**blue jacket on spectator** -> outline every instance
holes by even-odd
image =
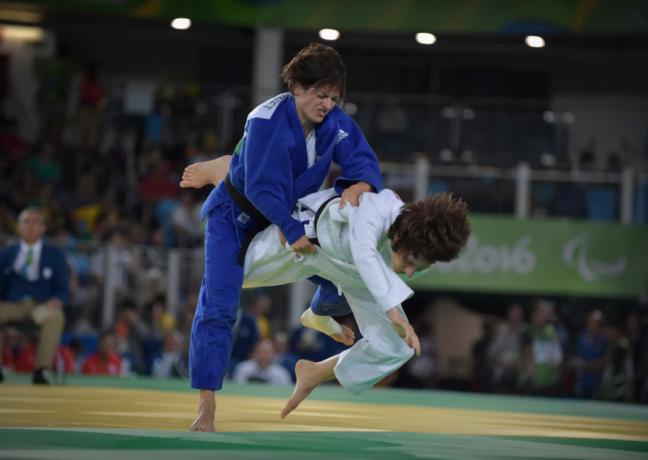
[[[20,244],[14,244],[0,251],[0,299],[6,301],[19,301],[30,298],[37,302],[44,302],[54,297],[58,297],[65,306],[69,300],[68,270],[63,252],[59,248],[43,243],[38,274],[38,278],[31,282],[15,271],[14,264],[20,248]]]

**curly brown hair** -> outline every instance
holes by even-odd
[[[394,253],[402,251],[406,254],[410,254],[417,259],[422,258],[431,263],[441,261],[446,262],[456,258],[466,244],[470,234],[470,225],[467,218],[467,204],[460,198],[456,197],[449,193],[440,193],[428,196],[424,201],[407,203],[403,206],[399,215],[389,229],[388,233]]]
[[[300,84],[303,88],[307,89],[313,86],[332,86],[340,91],[340,97],[344,96],[346,81],[346,69],[345,65],[337,51],[332,47],[316,43],[311,43],[296,54],[283,68],[281,75],[282,79],[291,91],[296,84]]]

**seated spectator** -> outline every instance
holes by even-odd
[[[250,303],[248,311],[255,319],[260,337],[263,339],[267,339],[271,337],[271,327],[269,317],[272,310],[272,300],[269,295],[260,290],[255,293]]]
[[[65,319],[63,308],[68,302],[69,296],[68,273],[65,258],[61,250],[43,242],[42,238],[45,232],[45,225],[42,213],[34,208],[27,208],[20,214],[18,222],[19,243],[9,246],[0,252],[0,324],[5,323],[25,322],[38,326],[39,336],[32,380],[34,384],[49,384],[45,370],[51,369],[57,346],[61,338]]]
[[[626,318],[625,327],[625,335],[629,342],[632,349],[633,360],[634,388],[637,402],[647,402],[648,398],[648,368],[648,331],[642,323],[640,314],[635,311],[629,313]],[[643,395],[646,399],[641,399]]]
[[[622,331],[617,325],[611,324],[605,327],[605,336],[609,345],[605,361],[605,366],[602,373],[602,378],[600,395],[605,399],[610,400],[632,402],[634,399],[634,380],[633,357],[633,350],[630,340],[624,336]]]
[[[79,238],[84,239],[90,239],[94,233],[96,224],[102,212],[101,202],[97,194],[95,185],[96,181],[92,174],[88,173],[84,173],[79,177],[77,189],[74,195],[74,199],[72,215],[74,221],[75,231]]]
[[[477,391],[489,391],[492,389],[493,375],[493,367],[489,355],[489,350],[493,341],[494,335],[494,324],[490,318],[485,318],[482,323],[482,336],[474,343],[472,348],[473,370],[473,389]]]
[[[597,396],[601,382],[604,368],[606,364],[605,359],[609,346],[608,342],[603,333],[601,324],[603,319],[602,314],[600,310],[596,310],[589,313],[587,317],[586,328],[583,332],[578,341],[578,358],[580,374],[578,378],[576,391],[578,396],[583,398],[590,399]]]
[[[109,277],[112,281],[117,299],[121,300],[127,298],[132,292],[133,280],[138,272],[139,264],[138,252],[134,251],[126,228],[116,227],[106,236],[106,244],[102,245],[93,255],[90,262],[90,268],[94,282],[100,285],[105,283]]]
[[[239,363],[234,372],[233,381],[237,383],[265,383],[273,385],[290,385],[292,380],[288,371],[278,364],[274,363],[275,357],[274,345],[270,339],[263,339],[256,344],[251,354],[251,359]]]
[[[248,359],[255,345],[260,340],[259,329],[255,317],[243,309],[239,309],[236,321],[232,331],[233,343],[229,366],[229,373],[231,375],[236,366],[241,362]]]
[[[177,332],[169,331],[164,334],[162,354],[154,360],[152,367],[152,375],[157,378],[184,377],[188,377],[187,364],[182,352],[181,341],[181,335]]]
[[[116,352],[116,347],[115,336],[111,333],[104,333],[100,338],[98,348],[96,352],[88,356],[83,363],[81,370],[84,375],[106,375],[117,376],[122,374],[122,361],[120,357]]]
[[[171,213],[170,220],[177,245],[183,247],[194,247],[203,239],[203,226],[200,217],[200,205],[195,200],[191,191],[184,189],[181,193],[179,203],[174,208]]]
[[[522,337],[523,350],[522,355],[522,367],[518,377],[518,383],[522,390],[531,393],[549,395],[558,395],[561,391],[561,385],[563,354],[559,335],[551,321],[553,314],[553,305],[545,300],[540,300],[534,304],[529,330],[524,333]]]
[[[124,372],[132,371],[138,374],[150,374],[146,360],[146,344],[150,334],[150,328],[142,318],[138,309],[132,301],[128,299],[122,303],[115,326],[116,345],[120,355],[127,359]]]
[[[521,355],[522,343],[522,336],[526,328],[523,322],[523,312],[522,307],[518,304],[514,304],[509,307],[506,322],[500,325],[495,334],[495,337],[488,350],[489,358],[493,366],[493,376],[495,388],[501,391],[511,391],[514,389]]]
[[[162,357],[165,353],[165,348],[173,343],[172,336],[176,329],[176,319],[167,309],[166,299],[164,295],[157,295],[150,304],[146,306],[146,320],[149,330],[145,343],[145,353],[146,367],[152,371],[154,363]]]
[[[295,370],[295,366],[298,360],[298,357],[290,351],[288,337],[285,332],[279,332],[274,335],[273,339],[276,355],[276,362],[286,369],[290,373],[292,381],[296,382]]]

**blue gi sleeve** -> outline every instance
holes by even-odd
[[[288,146],[290,142],[289,138],[291,134],[287,129],[284,133],[279,123],[271,119],[253,118],[248,121],[244,151],[243,155],[245,171],[245,187],[244,194],[253,205],[271,222],[279,226],[287,241],[292,244],[305,234],[303,224],[291,217],[293,205],[293,182],[292,165]]]
[[[341,130],[338,143],[335,148],[334,155],[334,160],[341,168],[341,174],[335,182],[334,186],[337,193],[342,194],[343,190],[355,183],[362,181],[372,185],[374,193],[382,190],[382,179],[377,158],[374,152],[368,143],[362,132],[353,119],[340,110],[339,119]]]

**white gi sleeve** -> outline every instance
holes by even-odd
[[[349,242],[354,262],[363,281],[374,298],[383,311],[387,311],[397,306],[413,295],[413,292],[385,261],[379,251],[378,246],[381,240],[387,233],[392,222],[393,208],[404,205],[391,190],[384,190],[378,194],[372,193],[365,193],[361,195],[360,205],[356,209],[346,205],[349,222]]]

